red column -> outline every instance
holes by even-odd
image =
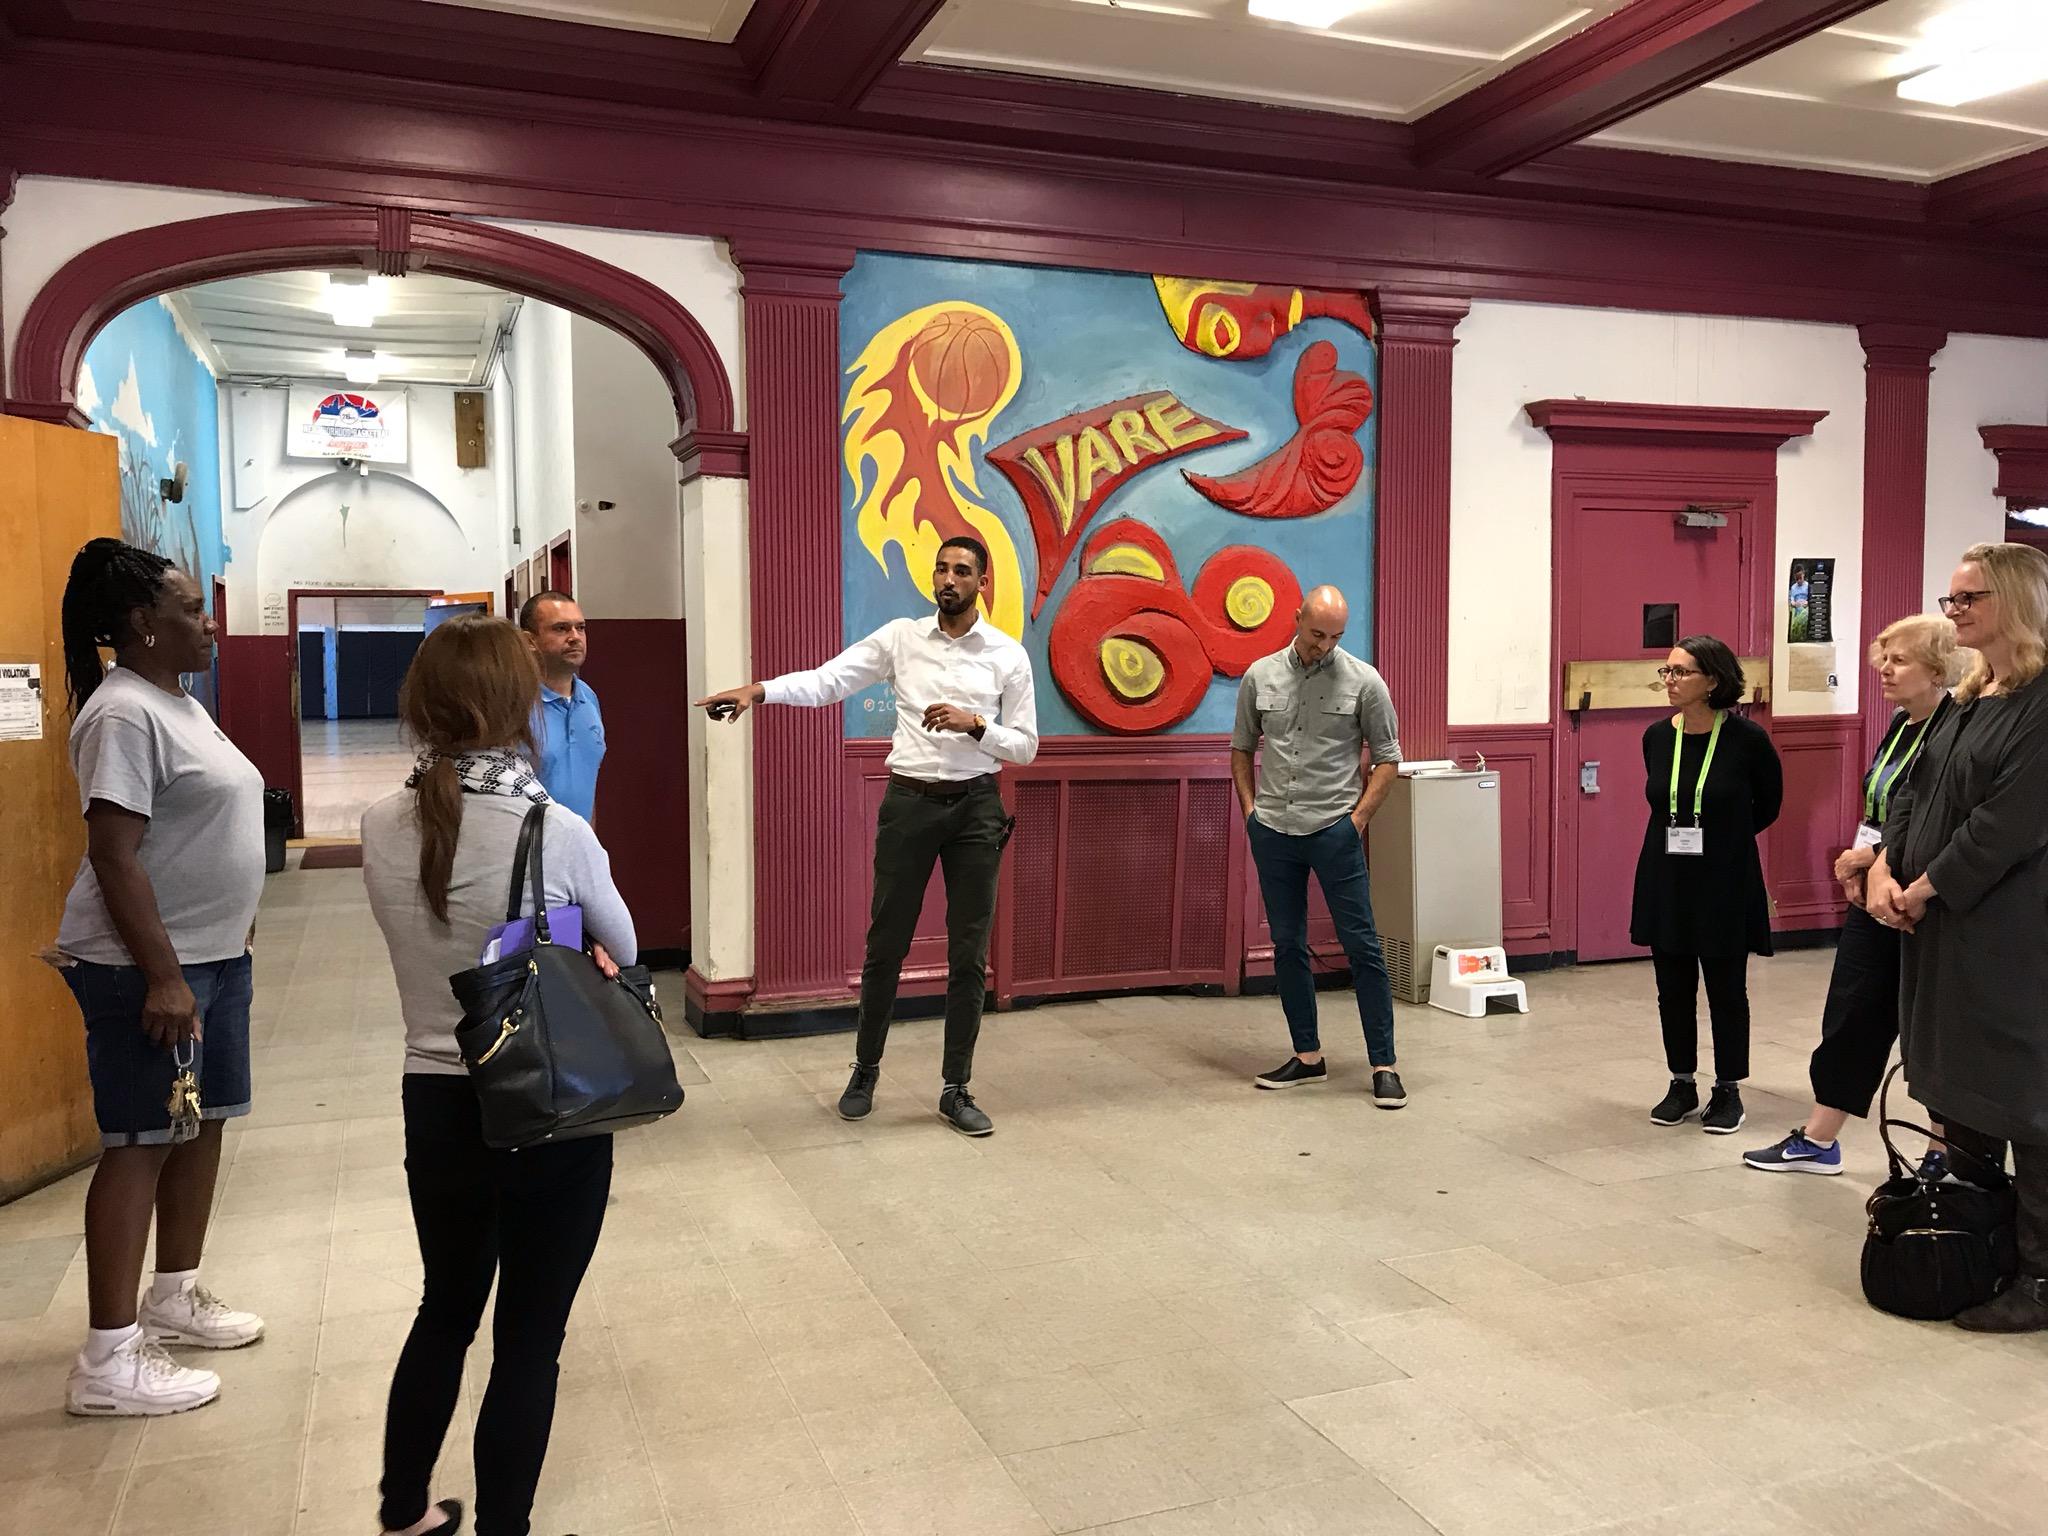
[[[1449,756],[1448,649],[1452,358],[1456,328],[1470,310],[1464,298],[1382,292],[1377,296],[1380,330],[1378,486],[1374,618],[1375,665],[1384,674],[1399,714],[1403,754],[1411,760]]]
[[[759,679],[818,665],[841,650],[841,509],[838,446],[838,319],[841,280],[852,264],[853,251],[737,242],[732,250],[743,284],[749,477],[748,519],[753,672]],[[840,710],[767,708],[754,715],[755,857],[755,1000],[845,994],[847,930],[841,853],[843,758]]]
[[[1866,354],[1866,388],[1861,615],[1857,654],[1840,658],[1844,667],[1862,668],[1862,657],[1877,632],[1897,618],[1927,609],[1931,595],[1924,591],[1928,413],[1932,359],[1947,341],[1946,332],[1934,327],[1881,323],[1861,326],[1858,333]],[[1865,744],[1878,742],[1892,714],[1879,689],[1865,676],[1860,695]]]

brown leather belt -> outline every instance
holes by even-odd
[[[986,786],[993,788],[999,782],[996,774],[987,774],[963,780],[941,781],[927,781],[891,772],[890,785],[931,798],[941,800],[953,800]]]

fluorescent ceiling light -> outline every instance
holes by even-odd
[[[1326,29],[1367,7],[1361,0],[1248,0],[1247,13],[1253,17],[1317,29]]]
[[[373,324],[384,310],[385,280],[380,276],[366,275],[358,277],[327,275],[323,292],[318,303],[340,327],[365,328]]]
[[[349,349],[345,351],[329,353],[329,365],[341,374],[347,382],[366,385],[374,385],[380,382],[382,370],[390,364],[391,359],[383,354],[364,349]]]
[[[2037,0],[1972,0],[1930,20],[1921,30],[1919,43],[1900,58],[1898,67],[1906,76],[1895,89],[1901,98],[1950,108],[2048,80],[2048,9]]]

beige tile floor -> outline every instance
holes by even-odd
[[[308,837],[356,839],[362,814],[369,806],[400,787],[411,770],[415,755],[405,746],[396,720],[302,721],[302,767],[305,833]]]
[[[1794,1122],[1827,956],[1801,953],[1758,964],[1752,1128],[1732,1140],[1649,1126],[1644,1111],[1662,1088],[1646,971],[1622,966],[1532,978],[1533,1014],[1471,1023],[1426,1010],[1400,1011],[1409,1110],[1374,1112],[1342,995],[1324,995],[1338,1082],[1281,1096],[1247,1086],[1284,1048],[1275,1002],[1131,998],[1045,1007],[989,1020],[977,1080],[998,1134],[967,1142],[933,1118],[938,1026],[899,1029],[872,1121],[849,1127],[830,1112],[850,1050],[844,1037],[755,1045],[676,1040],[691,1098],[673,1121],[620,1138],[615,1208],[570,1332],[555,1439],[534,1529],[541,1535],[923,1536],[1094,1531],[1126,1536],[1493,1536],[2041,1532],[2048,1500],[2048,1340],[1990,1341],[1873,1314],[1856,1293],[1860,1202],[1878,1167],[1871,1133],[1856,1129],[1846,1178],[1764,1177],[1734,1162]],[[0,1210],[0,1528],[78,1536],[369,1536],[383,1391],[419,1285],[399,1163],[398,1030],[385,960],[352,871],[275,876],[259,942],[258,1113],[235,1131],[208,1268],[213,1285],[271,1320],[262,1345],[218,1360],[228,1389],[213,1408],[151,1423],[68,1422],[56,1405],[84,1314],[76,1177]],[[444,1469],[446,1493],[468,1492],[464,1432],[486,1362],[482,1344]]]

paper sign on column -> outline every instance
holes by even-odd
[[[39,663],[0,663],[0,741],[40,741],[43,737],[43,705],[41,667]]]
[[[1836,670],[1837,651],[1832,643],[1794,643],[1789,646],[1789,678],[1787,688],[1789,692],[1824,693],[1833,691],[1838,685]]]

